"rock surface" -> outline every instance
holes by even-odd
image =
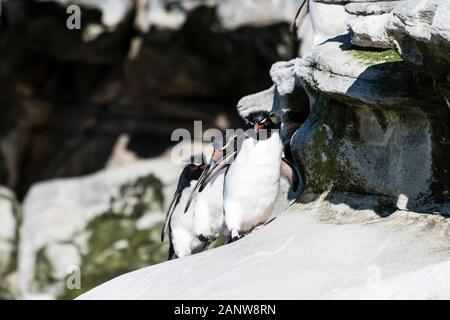
[[[312,191],[320,193],[329,189],[369,194],[385,197],[388,204],[407,209],[448,214],[450,184],[448,162],[450,132],[448,128],[450,92],[446,76],[449,64],[440,55],[446,53],[445,16],[448,18],[447,2],[428,1],[395,2],[382,2],[393,9],[391,13],[366,15],[350,19],[350,33],[333,37],[309,50],[301,59],[277,63],[272,67],[271,76],[274,84],[271,89],[243,98],[238,105],[238,111],[242,115],[261,107],[285,115],[290,114],[303,115],[298,122],[290,121],[285,116],[282,131],[285,144],[304,171],[307,187]],[[407,55],[416,53],[429,59],[421,66],[413,61]],[[365,1],[356,1],[353,5],[360,4]]]
[[[450,113],[447,95],[447,59],[440,56],[447,46],[443,15],[448,17],[447,4],[436,0],[413,1],[404,4],[381,5],[373,2],[377,9],[367,4],[363,15],[356,5],[371,1],[320,1],[326,11],[332,3],[343,10],[346,4],[360,17],[349,17],[351,31],[327,36],[301,58],[274,64],[270,72],[273,84],[269,89],[243,98],[237,105],[240,116],[261,108],[279,113],[283,118],[282,136],[288,152],[302,168],[307,188],[298,204],[263,228],[234,243],[193,256],[153,266],[120,276],[82,295],[79,299],[205,299],[245,299],[302,298],[334,299],[349,298],[402,299],[450,299],[450,292],[444,284],[450,280],[449,199],[450,181],[448,172],[450,131],[449,127]],[[311,22],[313,28],[319,21],[312,11]],[[418,57],[411,56],[416,51]]]
[[[203,119],[204,130],[215,126],[222,117],[232,128],[240,125],[239,119],[230,109],[243,96],[269,86],[271,82],[267,71],[274,62],[295,57],[295,45],[290,36],[290,23],[295,13],[296,0],[221,1],[111,0],[106,1],[26,0],[2,1],[0,36],[2,59],[0,63],[0,83],[5,93],[0,98],[0,106],[3,112],[0,122],[0,182],[15,190],[20,198],[24,197],[29,186],[37,181],[61,177],[70,177],[88,174],[104,168],[121,134],[128,134],[129,141],[125,148],[141,159],[159,155],[172,143],[166,139],[174,129],[182,127],[192,129],[192,120]],[[81,29],[67,30],[66,23],[71,16],[67,11],[69,5],[78,5],[81,11]]]
[[[421,70],[439,77],[446,76],[450,71],[450,22],[449,18],[450,6],[450,2],[443,0],[412,0],[399,7],[394,10],[392,23],[388,30],[395,41],[404,59],[413,66]]]
[[[21,294],[23,298],[73,298],[88,289],[121,274],[166,259],[167,244],[161,244],[159,236],[166,206],[165,202],[170,201],[170,194],[174,191],[180,168],[171,162],[168,154],[160,158],[117,167],[85,177],[44,182],[33,186],[24,203],[24,217],[20,247],[19,267],[21,283]],[[74,269],[80,271],[81,288],[68,287],[67,282]]]
[[[216,0],[218,15],[222,25],[227,29],[234,29],[246,25],[252,25],[256,26],[267,25],[282,22],[292,22],[298,6],[298,1],[288,0],[267,0],[263,1],[259,0],[244,0],[240,1],[230,0]]]
[[[290,150],[290,139],[292,135],[302,122],[306,120],[309,114],[309,109],[308,102],[302,91],[296,85],[296,79],[294,75],[295,71],[294,68],[296,60],[285,62],[278,62],[272,66],[270,73],[273,83],[272,87],[264,91],[251,95],[243,97],[238,103],[237,110],[240,116],[245,118],[249,113],[260,110],[273,111],[278,114],[283,121],[280,130],[280,135],[284,143],[286,156],[291,159]]]
[[[345,9],[348,13],[356,15],[364,15],[362,16],[371,15],[379,15],[392,12],[397,6],[403,5],[405,1],[380,1],[378,2],[358,2],[350,3],[345,6]]]
[[[152,119],[170,119],[171,126],[151,129],[159,134],[203,115],[165,97],[211,97],[218,93],[235,97],[243,95],[242,84],[253,93],[263,87],[270,89],[242,98],[238,104],[238,112],[243,116],[256,109],[274,110],[283,117],[282,135],[287,153],[302,168],[307,188],[299,203],[265,227],[234,243],[193,256],[153,266],[123,275],[82,295],[80,299],[135,298],[222,299],[315,298],[450,299],[450,244],[449,239],[450,191],[450,111],[448,2],[440,0],[383,1],[311,0],[311,24],[315,33],[314,47],[301,58],[273,64],[267,85],[254,81],[260,74],[260,57],[266,62],[280,59],[287,51],[277,46],[287,26],[270,25],[260,38],[254,39],[252,27],[244,26],[251,15],[237,15],[235,20],[226,18],[226,4],[218,11],[207,5],[189,7],[185,15],[186,2],[172,10],[179,16],[165,18],[152,27],[145,6],[136,8],[137,20],[128,21],[126,9],[119,20],[139,34],[127,40],[128,48],[119,54],[127,81],[112,67],[102,86],[82,95],[81,104],[88,102],[105,110],[93,125],[89,117],[83,120],[87,129],[83,138],[115,128],[108,116],[128,114],[131,103],[144,105],[148,96],[157,93],[158,113],[151,109]],[[71,298],[115,276],[162,260],[164,248],[157,240],[163,210],[169,199],[179,171],[166,155],[153,161],[113,168],[88,177],[54,181],[36,185],[26,199],[19,261],[20,287],[25,297]],[[48,93],[59,91],[58,85],[49,86],[42,95],[21,78],[13,85],[30,122],[30,128],[45,128],[58,101],[48,101]],[[89,61],[89,49],[101,53],[106,47],[118,45],[121,25],[112,23],[115,31],[93,29],[92,47],[79,49],[72,71]],[[122,150],[129,141],[122,136],[116,146],[111,164],[138,158],[137,153]],[[67,288],[68,272],[78,266],[81,273],[81,290]],[[23,135],[9,128],[1,145],[4,151]],[[17,56],[8,44],[8,35],[1,33],[0,38],[8,56]],[[38,47],[44,65],[54,60],[50,53]],[[286,208],[285,183],[276,212]],[[165,10],[166,1],[152,1],[154,9]],[[339,19],[328,20],[331,8],[339,9]],[[75,56],[56,57],[63,67]],[[65,161],[74,149],[70,148],[59,156]],[[189,51],[189,60],[180,59],[180,52]],[[252,6],[255,1],[243,1],[238,6]],[[35,147],[45,145],[45,139],[37,139]],[[167,76],[164,71],[167,66],[176,71]],[[96,23],[106,25],[99,16],[94,16]],[[167,50],[167,38],[176,44]],[[236,55],[247,57],[239,63],[235,61]],[[268,1],[267,6],[289,3]],[[14,163],[14,159],[4,157],[3,163]],[[92,83],[97,82],[100,72],[92,77]],[[203,111],[211,116],[211,110],[204,105]],[[59,83],[61,78],[55,74],[53,83]],[[137,129],[132,119],[128,128]],[[248,80],[241,72],[248,69]],[[318,27],[332,28],[331,33]],[[206,37],[195,39],[199,32]],[[217,120],[210,116],[208,124]],[[276,21],[278,13],[270,16]],[[5,116],[15,113],[10,109]]]
[[[359,3],[370,3],[368,4],[379,2],[389,2],[400,1],[398,0],[311,0],[318,3],[337,4]]]
[[[274,24],[281,22],[290,22],[294,17],[298,3],[294,0],[245,0],[241,1],[229,0],[200,0],[196,1],[182,0],[177,1],[167,0],[152,0],[141,6],[142,12],[139,13],[141,16],[139,21],[141,30],[146,31],[151,27],[155,27],[161,29],[179,29],[188,17],[189,12],[201,6],[214,7],[217,9],[218,22],[224,28],[228,30],[250,25],[255,26],[260,26]]]
[[[309,6],[310,16],[313,32],[313,38],[312,45],[315,46],[333,37],[347,32],[348,24],[354,17],[346,12],[344,6],[338,4],[339,2],[309,0]]]
[[[413,1],[397,6],[390,14],[364,16],[350,21],[350,34],[337,37],[315,47],[301,59],[294,60],[295,82],[304,88],[310,102],[311,114],[307,120],[291,138],[291,147],[294,157],[304,169],[308,188],[319,193],[329,189],[376,195],[391,198],[388,202],[399,207],[428,212],[440,212],[448,214],[449,193],[450,183],[446,155],[450,150],[447,142],[450,137],[448,127],[443,122],[447,122],[450,116],[448,105],[448,83],[444,76],[449,64],[438,57],[445,51],[445,37],[441,28],[431,26],[447,21],[442,16],[448,16],[447,3],[431,1]],[[430,64],[436,63],[435,67],[419,66],[408,58],[408,52],[419,54],[434,44],[443,47],[438,50],[428,49]],[[404,43],[415,30],[416,34],[422,33],[423,49],[413,46],[409,52]],[[431,30],[441,30],[441,36],[438,41],[433,38]],[[433,23],[430,15],[434,16]],[[381,48],[395,48],[386,50]]]
[[[234,243],[198,255],[145,268],[119,277],[82,295],[79,299],[203,299],[207,297],[211,299],[368,299],[450,299],[450,292],[446,284],[450,279],[449,225],[447,220],[441,217],[398,211],[387,218],[380,218],[372,210],[352,209],[344,204],[335,204],[328,200],[321,199],[308,205],[296,205],[269,225]],[[370,201],[362,198],[359,203],[362,207]],[[348,196],[355,202],[355,195],[343,195]],[[416,241],[419,234],[422,241]]]
[[[18,233],[17,229],[20,221],[20,209],[14,194],[13,192],[6,188],[0,186],[0,299],[12,298],[17,297],[18,291],[18,283],[16,282],[18,241]]]
[[[386,49],[392,48],[393,46],[390,41],[391,41],[387,33],[387,24],[391,22],[392,15],[388,14],[381,15],[374,15],[374,16],[358,18],[352,21],[349,25],[352,31],[352,44],[363,47]]]
[[[395,51],[372,52],[359,50],[351,46],[348,37],[343,36],[331,40],[313,49],[302,60],[296,60],[295,69],[295,75],[310,86],[314,90],[333,97],[353,103],[392,106],[418,103],[414,99],[414,85],[411,71],[405,66],[400,57]]]
[[[85,177],[42,182],[33,186],[24,203],[24,219],[22,224],[19,261],[20,283],[20,298],[70,299],[114,277],[139,268],[167,260],[168,244],[160,242],[160,231],[181,171],[177,158],[173,158],[175,151],[183,149],[187,154],[191,151],[188,145],[181,144],[157,158],[112,168]],[[287,208],[291,202],[298,198],[302,185],[296,194],[290,191],[288,182],[283,179],[279,196],[273,212],[274,217]],[[79,275],[81,288],[71,287],[73,276]]]

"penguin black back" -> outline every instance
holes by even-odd
[[[205,164],[204,163],[200,164],[197,164],[192,162],[185,166],[180,175],[177,186],[176,193],[182,192],[184,189],[190,186],[191,181],[199,179],[205,168]]]
[[[165,232],[169,226],[170,222],[171,216],[179,202],[184,189],[188,188],[193,180],[198,180],[202,174],[206,167],[206,165],[202,155],[202,163],[195,163],[196,156],[192,156],[189,163],[183,169],[180,175],[175,193],[172,201],[169,206],[166,216],[165,223],[161,232],[161,241],[164,241]],[[170,233],[170,227],[169,229],[169,235]]]

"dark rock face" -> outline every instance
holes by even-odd
[[[400,50],[406,62],[418,69],[438,77],[446,76],[450,71],[450,24],[449,19],[450,2],[443,0],[430,0],[423,2],[416,0],[405,2],[405,5],[397,7],[393,14],[392,21],[388,28],[389,33]]]
[[[384,16],[382,24],[373,24],[373,17],[360,17],[358,22],[349,24],[352,29],[349,35],[336,38],[318,46],[296,63],[296,75],[309,95],[311,103],[311,115],[294,135],[291,141],[294,157],[305,170],[307,184],[311,191],[320,193],[328,190],[374,195],[390,198],[392,204],[401,209],[448,213],[450,181],[448,177],[449,132],[447,123],[450,118],[447,81],[444,76],[448,71],[448,63],[440,56],[447,50],[448,39],[440,26],[448,22],[448,3],[430,0],[422,6],[415,5],[419,1],[408,1],[407,5],[395,7],[392,14]],[[380,39],[397,50],[379,50]],[[351,43],[359,43],[366,31],[364,48],[352,46]],[[438,40],[434,34],[441,34]],[[430,20],[430,14],[436,18]]]
[[[411,0],[406,2],[383,2],[383,6],[391,8],[387,14],[384,9],[367,13],[355,12],[358,16],[350,19],[348,34],[331,37],[314,47],[301,58],[274,65],[271,74],[274,85],[272,89],[243,98],[237,108],[241,114],[258,106],[287,114],[293,112],[306,114],[305,109],[309,107],[310,111],[306,121],[297,123],[284,119],[284,126],[294,129],[285,131],[283,138],[290,146],[293,159],[302,168],[308,191],[317,194],[330,191],[337,193],[347,192],[378,197],[389,207],[426,212],[439,212],[448,215],[450,200],[449,193],[450,133],[448,124],[450,119],[450,94],[448,82],[448,47],[450,39],[448,32],[449,10],[447,1],[434,0],[422,1]],[[322,1],[345,5],[349,1]],[[351,1],[356,4],[371,1]]]
[[[18,251],[19,229],[19,224],[22,218],[21,208],[14,195],[11,191],[1,186],[0,187],[0,299],[12,299],[17,298],[19,293],[17,272],[18,262]]]
[[[68,16],[67,8],[56,1],[19,0],[3,2],[0,35],[0,49],[2,53],[0,64],[0,83],[4,93],[0,98],[0,106],[3,111],[0,121],[1,140],[0,167],[0,183],[14,188],[22,198],[32,182],[57,177],[82,175],[101,169],[107,161],[119,134],[126,133],[131,137],[127,147],[141,157],[153,156],[162,152],[171,143],[168,138],[173,129],[183,127],[191,129],[193,120],[203,120],[204,129],[214,126],[218,114],[225,112],[231,125],[237,125],[240,120],[231,112],[239,97],[271,85],[267,72],[275,61],[289,59],[294,52],[287,22],[274,23],[264,26],[242,26],[232,30],[223,28],[213,7],[199,6],[186,12],[184,22],[176,30],[155,25],[144,29],[138,21],[152,10],[143,5],[146,1],[122,1],[113,16],[99,1],[86,5],[79,1],[82,13],[81,30],[69,30],[65,27]]]
[[[6,1],[5,6],[5,16],[8,32],[15,36],[15,41],[19,44],[38,52],[45,52],[58,60],[67,61],[84,61],[92,64],[111,63],[122,61],[128,50],[134,16],[130,0],[124,0],[124,3],[129,3],[128,10],[125,10],[114,25],[106,25],[102,16],[107,13],[100,7],[83,6],[80,12],[80,29],[69,29],[66,25],[70,15],[67,11],[67,7],[60,5],[55,1],[35,1],[20,0],[16,1]],[[105,31],[96,37],[94,36],[93,25]],[[84,3],[80,1],[80,6]]]
[[[163,261],[167,258],[167,244],[160,241],[160,233],[164,219],[163,211],[174,187],[171,183],[179,172],[177,166],[169,163],[162,169],[160,165],[168,160],[145,160],[137,164],[107,169],[86,177],[44,182],[33,186],[25,201],[20,245],[19,273],[21,281],[21,297],[26,299],[37,295],[42,297],[71,299],[95,286],[123,273]],[[153,173],[160,169],[159,177]]]

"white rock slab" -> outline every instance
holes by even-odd
[[[317,299],[348,298],[352,299],[369,298],[396,299],[402,298],[431,299],[450,299],[450,291],[448,285],[450,278],[449,221],[441,217],[402,212],[398,212],[384,219],[362,212],[353,212],[347,220],[347,224],[342,223],[342,216],[352,211],[344,204],[340,204],[334,208],[339,211],[339,220],[321,219],[326,206],[306,207],[297,205],[267,226],[234,243],[196,255],[181,259],[163,263],[120,276],[82,295],[78,299]]]

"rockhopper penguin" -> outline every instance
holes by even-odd
[[[201,163],[196,163],[194,157],[191,157],[191,163],[185,166],[180,176],[174,196],[167,213],[165,223],[161,233],[161,241],[164,241],[165,234],[168,228],[169,234],[169,260],[186,256],[203,250],[205,246],[204,242],[198,239],[194,231],[193,222],[194,206],[191,206],[185,215],[184,209],[189,197],[197,182],[206,167],[203,157]]]
[[[230,232],[231,240],[237,240],[241,235],[265,223],[271,214],[279,192],[283,146],[279,134],[280,119],[273,113],[266,111],[257,111],[249,114],[246,119],[247,123],[253,126],[254,132],[248,138],[243,141],[235,159],[229,167],[225,177],[224,190],[224,203],[225,223]]]
[[[226,235],[227,233],[224,221],[223,204],[223,187],[224,183],[225,169],[221,169],[197,196],[195,200],[193,222],[194,231],[197,237],[201,240],[207,242],[208,245],[213,242],[222,235]],[[213,150],[211,155],[204,152],[205,159],[209,160],[209,165],[206,167],[205,172],[206,174],[212,162],[213,163],[219,158],[221,158],[220,150],[213,144]]]
[[[266,223],[272,212],[279,191],[281,173],[289,179],[291,185],[294,190],[298,189],[299,179],[297,173],[290,164],[282,159],[283,145],[279,135],[280,119],[275,113],[266,111],[251,112],[246,118],[246,122],[252,127],[245,135],[245,139],[236,138],[240,141],[238,148],[233,152],[225,155],[219,160],[208,166],[195,188],[201,192],[225,167],[223,197],[224,221],[232,241],[239,239],[244,234]]]

